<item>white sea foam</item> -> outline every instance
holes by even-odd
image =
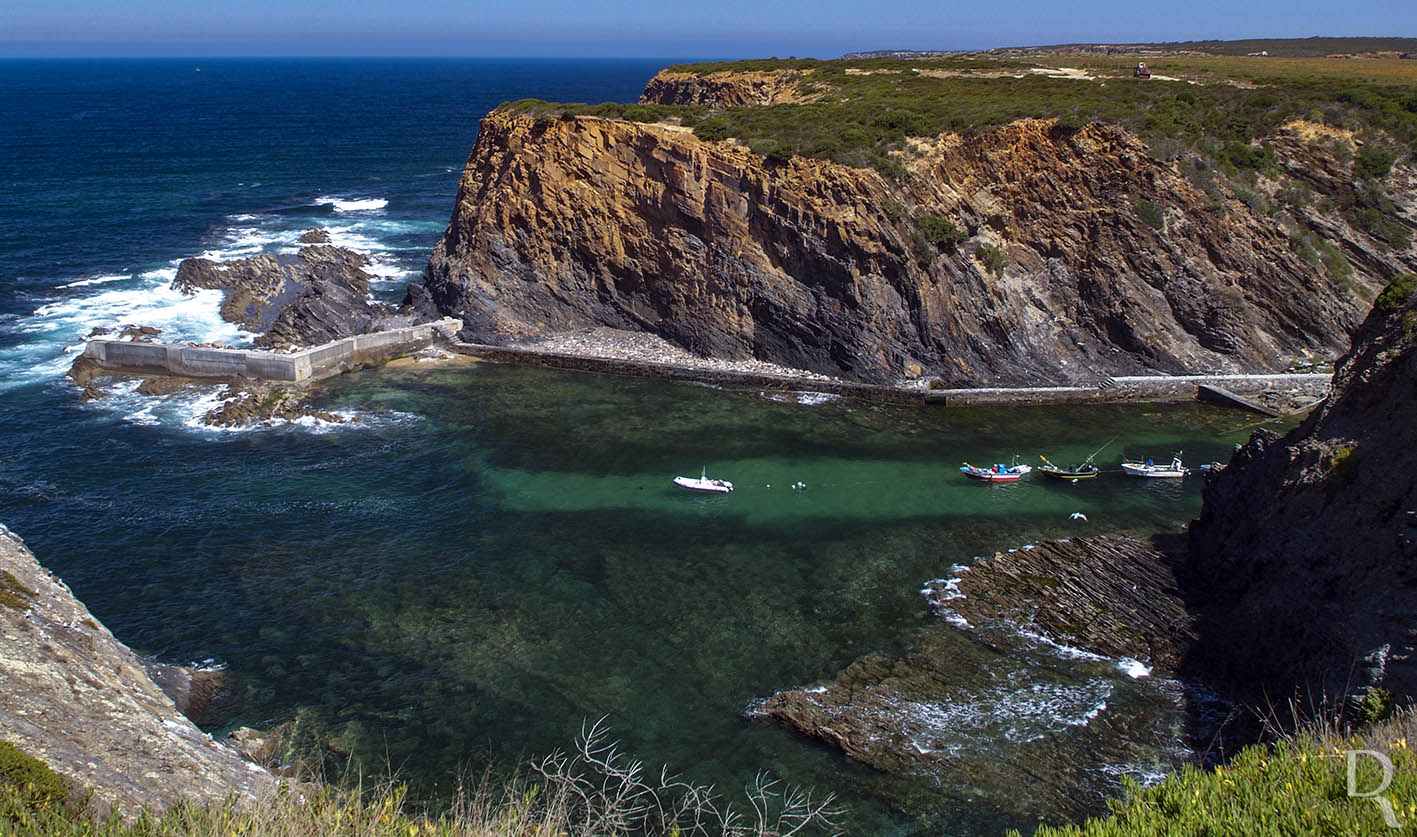
[[[1133,679],[1138,679],[1150,676],[1152,672],[1152,668],[1137,660],[1127,657],[1123,657],[1117,663],[1118,669]]]
[[[104,284],[106,284],[131,278],[131,274],[116,274],[112,275],[105,275],[82,279],[57,286],[60,289],[66,289]]]
[[[968,693],[942,703],[931,703],[898,699],[887,701],[892,722],[921,753],[944,752],[952,755],[977,751],[1000,738],[1015,743],[1026,743],[1070,727],[1085,726],[1105,710],[1114,687],[1102,679],[1093,679],[1077,685],[1049,682],[1033,683],[1022,688]]]
[[[125,325],[150,325],[162,329],[161,339],[166,342],[223,342],[231,344],[247,343],[255,336],[220,318],[221,292],[204,289],[189,297],[169,287],[176,273],[175,265],[91,285],[97,292],[52,299],[36,308],[29,316],[6,328],[26,335],[26,340],[0,351],[0,392],[27,383],[61,378],[83,348],[86,337],[96,328],[116,330]]]
[[[1059,642],[1025,625],[1017,630],[1018,636],[1031,641],[1050,650],[1061,658],[1099,662],[1106,661],[1110,658]]]
[[[321,196],[316,199],[315,203],[331,205],[336,212],[366,212],[383,210],[389,202],[382,198],[345,198],[329,196]]]

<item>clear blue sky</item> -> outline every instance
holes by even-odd
[[[327,56],[331,55],[748,57],[776,55],[834,57],[845,51],[889,48],[950,49],[1089,41],[1166,41],[1221,38],[1383,35],[1417,37],[1417,0],[1199,0],[1017,0],[1008,3],[905,0],[705,0],[692,4],[623,0],[524,0],[518,3],[472,0],[11,0],[0,4],[0,56]]]

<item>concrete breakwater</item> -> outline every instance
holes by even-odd
[[[83,354],[107,372],[138,375],[167,375],[180,377],[225,379],[250,378],[297,383],[323,379],[362,365],[378,363],[417,351],[430,345],[440,336],[450,337],[462,327],[461,320],[446,318],[435,322],[343,338],[318,346],[288,353],[265,350],[229,349],[114,340],[89,340]]]
[[[1170,402],[1194,399],[1201,384],[1249,395],[1278,390],[1315,398],[1325,395],[1331,380],[1331,374],[1292,374],[1137,376],[1111,378],[1093,386],[1062,386],[931,389],[920,386],[886,386],[820,378],[702,367],[682,364],[570,354],[530,348],[518,348],[454,342],[452,350],[485,361],[524,364],[558,369],[644,377],[674,378],[733,388],[750,388],[786,392],[816,392],[885,403],[963,406],[1140,402]]]
[[[1331,374],[1308,373],[1304,374],[1241,374],[1223,375],[1131,376],[1109,378],[1095,386],[1070,386],[1003,388],[945,389],[925,391],[924,398],[927,403],[943,405],[985,405],[1081,403],[1156,402],[1189,400],[1195,397],[1200,386],[1219,387],[1240,394],[1253,395],[1276,390],[1317,398],[1326,394],[1332,378]]]

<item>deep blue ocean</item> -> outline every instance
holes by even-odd
[[[215,294],[184,297],[168,289],[180,259],[294,251],[300,231],[316,225],[373,259],[377,295],[397,302],[443,231],[482,115],[505,99],[632,101],[664,61],[440,60],[0,61],[0,516],[123,642],[162,661],[222,668],[229,685],[213,730],[295,723],[304,756],[368,773],[395,771],[434,806],[466,771],[504,770],[571,743],[584,721],[604,716],[630,753],[731,793],[759,772],[841,796],[851,832],[995,833],[1051,814],[967,765],[950,774],[894,781],[764,722],[742,713],[774,690],[822,682],[867,652],[901,652],[929,618],[919,588],[978,556],[1052,536],[1172,528],[1198,511],[1200,481],[1138,486],[1111,474],[1093,484],[984,486],[960,478],[960,460],[1076,460],[1115,437],[1102,462],[1184,449],[1192,464],[1226,456],[1248,421],[1204,406],[926,410],[807,399],[800,402],[699,386],[483,365],[367,370],[331,381],[321,400],[350,424],[306,423],[233,432],[205,429],[197,419],[216,398],[212,388],[148,398],[126,385],[87,405],[63,375],[91,328],[154,324],[171,340],[246,339],[218,318]],[[1154,776],[1185,757],[1173,686],[1111,662],[1039,645],[990,651],[988,674],[961,673],[960,700],[937,713],[975,760],[1045,736],[1066,737],[1119,711],[1156,733],[1126,764],[1076,761],[1078,791],[1096,810],[1121,775]],[[728,497],[685,496],[668,481],[704,468],[739,485]]]

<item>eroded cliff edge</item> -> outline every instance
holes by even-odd
[[[0,525],[0,693],[0,736],[83,789],[91,789],[99,809],[115,806],[131,816],[145,806],[160,810],[175,802],[221,803],[234,794],[239,801],[273,795],[280,779],[205,734],[177,710],[172,700],[150,679],[139,659],[100,624],[62,582],[42,567],[18,537]]]
[[[1296,252],[1284,227],[1231,194],[1208,195],[1126,130],[1099,123],[1069,129],[1049,120],[1023,120],[982,135],[915,139],[901,159],[910,176],[896,181],[875,170],[802,157],[768,159],[732,142],[705,142],[683,127],[583,116],[531,116],[498,110],[484,119],[447,232],[432,256],[425,279],[439,310],[469,322],[468,337],[492,343],[597,324],[654,333],[702,355],[763,360],[821,373],[879,382],[932,374],[951,384],[1091,383],[1116,374],[1277,371],[1306,356],[1332,358],[1343,350],[1367,303],[1353,290],[1386,282],[1390,258],[1359,262],[1352,288],[1339,288]],[[1297,170],[1318,177],[1309,147],[1297,137],[1280,142]],[[1136,209],[1165,207],[1158,217]]]

